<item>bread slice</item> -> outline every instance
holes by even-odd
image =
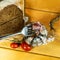
[[[8,6],[1,10],[0,13],[0,36],[3,36],[16,33],[20,31],[21,31],[21,30],[23,27],[24,26],[23,13],[16,5],[8,5]]]

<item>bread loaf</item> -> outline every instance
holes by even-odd
[[[0,36],[3,36],[16,33],[20,31],[22,30],[20,29],[22,29],[24,25],[23,16],[23,12],[15,5],[10,5],[6,7],[0,11]]]

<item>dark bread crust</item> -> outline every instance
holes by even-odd
[[[20,31],[21,31],[21,30],[23,27],[24,26],[23,13],[16,5],[10,5],[4,8],[4,9],[0,11],[0,36],[4,36],[10,34],[16,33]]]

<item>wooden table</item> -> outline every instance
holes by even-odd
[[[37,47],[33,48],[30,52],[22,52],[24,51],[20,48],[16,49],[19,51],[10,50],[5,48],[3,49],[4,48],[0,48],[0,60],[38,60],[36,59],[41,60],[60,60],[60,20],[58,21],[54,24],[54,28],[56,29],[55,35],[56,33],[56,37],[54,41],[47,44],[48,45],[44,45]],[[50,20],[57,16],[56,12],[60,13],[60,0],[25,0],[25,13],[28,17],[29,15],[29,21],[35,22],[38,21],[45,25],[49,31],[49,24]],[[4,43],[0,43],[0,47],[1,46],[5,47],[10,48],[9,46],[10,42],[8,41],[4,41]]]

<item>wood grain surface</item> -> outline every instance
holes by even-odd
[[[56,33],[56,37],[54,41],[47,44],[48,45],[44,45],[37,47],[33,48],[31,51],[27,52],[23,52],[23,51],[20,47],[16,49],[19,51],[10,50],[6,48],[11,48],[9,47],[10,43],[10,42],[6,40],[6,41],[3,42],[5,43],[1,42],[0,43],[0,47],[7,47],[5,48],[0,48],[0,60],[38,60],[36,59],[41,60],[60,60],[60,18],[59,21],[58,21],[54,24],[54,28],[56,29],[55,35]],[[50,26],[49,28],[49,23],[51,20],[52,19],[57,16],[57,13],[60,13],[60,0],[25,0],[25,15],[29,16],[29,21],[35,22],[38,21],[45,25],[49,32]],[[21,37],[20,35],[19,38]]]

